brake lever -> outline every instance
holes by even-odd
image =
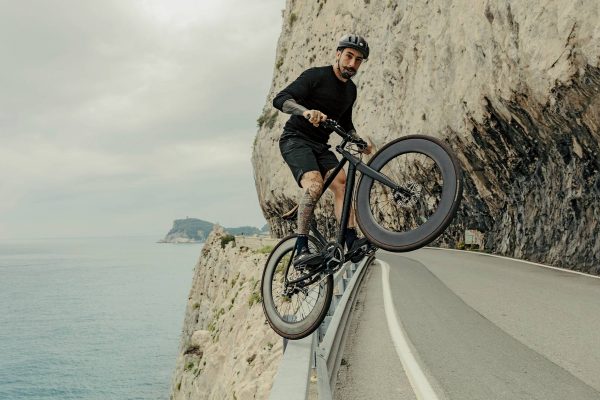
[[[359,140],[361,141],[356,141],[354,142],[359,150],[361,151],[367,149],[369,144],[362,139]]]

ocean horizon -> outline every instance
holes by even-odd
[[[160,238],[153,236],[117,236],[111,237],[13,239],[0,239],[0,300],[3,310],[0,314],[0,398],[13,400],[86,399],[167,399],[169,394],[171,378],[174,371],[186,304],[194,268],[200,254],[203,243],[170,244],[157,242]]]

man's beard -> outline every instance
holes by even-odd
[[[351,68],[343,67],[340,64],[339,59],[338,61],[338,69],[340,73],[341,76],[345,79],[350,79],[356,74],[356,70]]]
[[[341,70],[341,75],[346,79],[351,79],[356,73],[356,71],[352,69],[346,68],[345,68]]]

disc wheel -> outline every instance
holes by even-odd
[[[447,227],[457,211],[462,195],[462,187],[461,170],[455,157],[445,144],[435,138],[421,135],[411,135],[396,140],[388,144],[375,154],[367,165],[385,176],[395,183],[395,187],[388,186],[364,174],[361,176],[356,196],[357,221],[361,229],[370,242],[379,247],[389,251],[398,252],[410,251],[425,246],[439,236]]]
[[[307,336],[317,329],[325,317],[331,301],[333,289],[333,279],[331,275],[316,274],[312,275],[304,270],[298,270],[292,265],[292,261],[297,235],[291,235],[281,240],[272,251],[267,261],[263,272],[261,288],[263,311],[272,329],[281,336],[290,339],[300,339]],[[322,247],[316,239],[309,235],[309,247],[312,252],[320,252]],[[295,284],[291,282],[301,280]]]

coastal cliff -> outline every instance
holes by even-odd
[[[359,90],[353,118],[359,134],[370,137],[376,146],[407,134],[428,134],[443,139],[455,151],[464,170],[464,198],[457,218],[435,245],[453,246],[464,239],[465,229],[475,229],[483,233],[485,251],[595,273],[600,273],[600,56],[599,3],[594,1],[561,2],[557,0],[522,2],[501,0],[484,2],[433,0],[425,2],[399,1],[361,1],[321,0],[313,2],[288,0],[283,15],[283,26],[277,49],[272,86],[261,116],[252,159],[260,204],[274,234],[280,236],[296,228],[278,218],[296,202],[299,191],[279,153],[278,139],[288,115],[279,112],[271,106],[273,96],[309,66],[332,64],[337,39],[345,32],[355,32],[365,36],[371,47],[371,58],[364,63],[354,80]],[[318,222],[330,235],[335,226],[330,197],[316,211]]]
[[[353,118],[359,134],[370,138],[377,147],[406,134],[429,134],[444,140],[456,153],[464,170],[465,196],[455,220],[435,245],[452,246],[463,239],[466,228],[483,232],[485,251],[600,274],[600,53],[599,3],[594,1],[561,2],[557,0],[521,2],[501,0],[483,2],[432,0],[426,2],[396,1],[288,0],[283,15],[283,25],[277,48],[272,85],[259,124],[252,157],[257,192],[264,215],[274,236],[282,236],[296,228],[278,217],[295,205],[299,191],[279,152],[278,139],[288,116],[271,107],[273,96],[308,67],[332,63],[337,39],[345,32],[355,32],[365,36],[371,45],[371,55],[354,80],[359,90]],[[170,399],[241,399],[266,398],[282,352],[280,339],[265,324],[257,292],[266,255],[228,244],[221,248],[222,230],[209,236],[196,269],[187,307],[179,356]],[[316,211],[317,220],[326,233],[333,234],[334,227],[332,198],[328,193]]]
[[[267,397],[282,353],[282,341],[265,322],[260,301],[260,279],[267,254],[228,242],[223,228],[216,227],[207,238],[195,271],[186,310],[179,352],[172,384],[170,399],[262,399]]]

